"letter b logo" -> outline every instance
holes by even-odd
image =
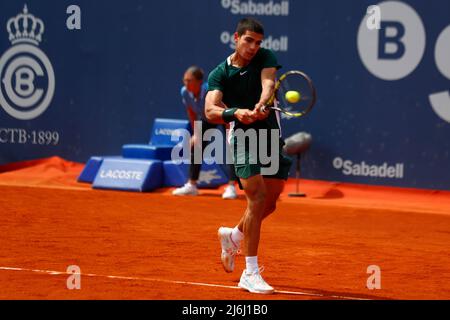
[[[402,40],[405,34],[405,29],[402,23],[392,21],[385,21],[381,23],[381,30],[379,34],[378,55],[378,59],[393,59],[395,60],[400,59],[404,56],[405,52],[405,46]],[[394,30],[395,35],[389,35],[388,32],[390,30]],[[388,51],[388,47],[390,44],[393,48],[394,46],[394,50]]]
[[[365,66],[372,74],[381,79],[390,81],[402,79],[414,71],[420,63],[424,54],[426,43],[426,35],[423,23],[416,11],[408,5],[399,1],[387,1],[379,4],[382,18],[379,31],[378,29],[371,30],[367,28],[367,15],[361,23],[358,34],[358,49],[361,59]]]

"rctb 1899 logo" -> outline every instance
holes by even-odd
[[[4,53],[0,60],[0,105],[8,114],[17,119],[24,120],[34,119],[40,115],[47,109],[51,102],[55,91],[55,77],[53,68],[48,58],[42,50],[38,47],[45,29],[43,21],[29,13],[26,4],[22,13],[8,20],[6,27],[9,34],[9,39],[13,46]]]

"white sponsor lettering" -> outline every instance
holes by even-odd
[[[142,180],[143,178],[143,172],[141,171],[115,170],[101,170],[100,175],[101,178],[117,179],[124,180]]]
[[[157,135],[161,135],[172,136],[176,130],[179,130],[177,129],[155,129],[155,134]]]
[[[342,158],[336,157],[333,161],[333,165],[335,169],[342,170],[343,175],[352,176],[377,177],[380,178],[403,179],[404,175],[404,163],[399,163],[392,166],[389,166],[386,162],[381,165],[370,165],[363,161],[360,163],[354,163],[350,160],[343,160]]]
[[[262,41],[261,47],[272,50],[276,52],[288,52],[288,36],[283,35],[279,37],[275,37],[270,35]],[[233,51],[236,47],[235,45],[234,34],[227,31],[223,31],[220,36],[220,39],[223,44],[228,44]]]
[[[222,7],[229,10],[234,15],[249,15],[272,16],[289,16],[289,1],[285,0],[280,2],[275,2],[272,0],[264,3],[250,0],[246,1],[238,0],[221,0]]]

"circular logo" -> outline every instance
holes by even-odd
[[[344,163],[343,159],[339,157],[336,157],[333,161],[333,167],[336,169],[341,169],[343,167],[343,163]]]
[[[426,43],[426,35],[423,23],[420,17],[412,7],[399,1],[387,1],[379,4],[381,15],[381,29],[370,30],[367,26],[368,14],[360,24],[357,40],[359,54],[364,65],[371,73],[379,78],[392,81],[401,79],[407,76],[415,70],[421,61],[424,54]]]
[[[449,60],[450,54],[450,24],[442,31],[438,38],[436,43],[435,54],[435,58],[437,66],[439,70],[446,78],[450,80],[450,58]]]
[[[13,47],[6,51],[0,59],[0,105],[8,114],[17,119],[26,120],[34,119],[43,113],[49,106],[53,97],[55,89],[55,78],[53,68],[48,58],[40,49],[34,46],[26,44],[20,44]]]
[[[231,0],[223,0],[221,1],[222,7],[226,9],[231,7]]]

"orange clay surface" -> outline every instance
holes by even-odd
[[[0,299],[332,299],[355,298],[380,299],[450,299],[450,192],[377,187],[306,180],[300,182],[301,190],[307,194],[307,198],[289,198],[287,194],[295,189],[294,180],[290,180],[274,214],[263,222],[259,255],[260,265],[265,265],[264,278],[278,291],[272,296],[250,294],[235,287],[246,263],[242,255],[237,257],[235,273],[224,273],[220,260],[220,249],[217,237],[218,226],[235,226],[247,205],[241,190],[239,200],[225,201],[220,198],[221,190],[202,190],[199,197],[173,197],[169,188],[150,193],[139,193],[93,190],[90,185],[75,182],[84,165],[54,158],[0,166]],[[370,290],[366,287],[367,267],[375,264],[381,268],[381,290]],[[68,290],[66,269],[71,264],[81,268],[81,290]]]

